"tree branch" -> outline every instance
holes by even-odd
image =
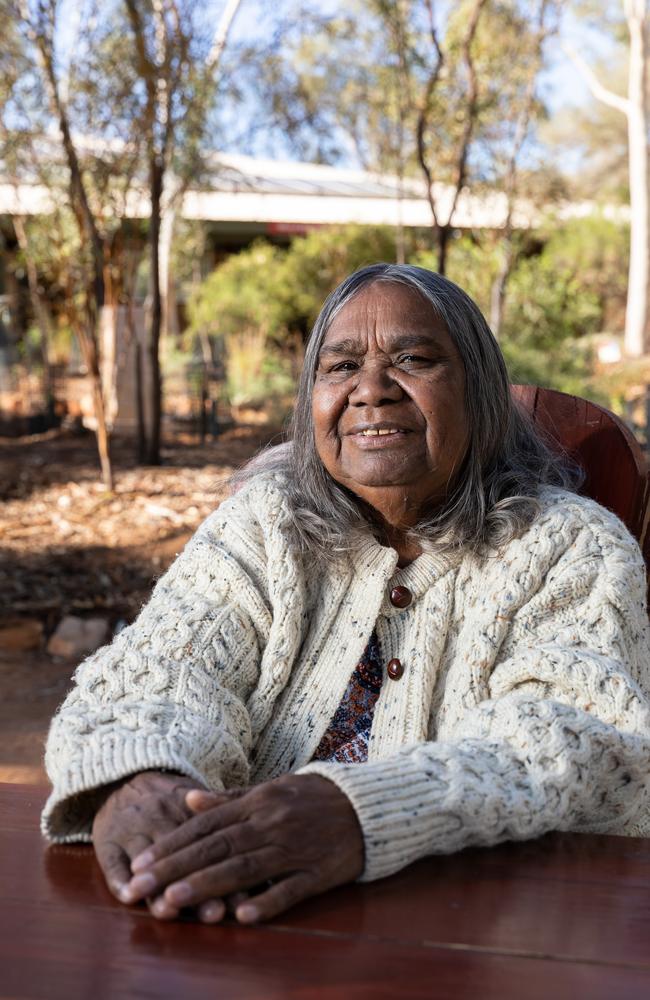
[[[602,84],[591,68],[569,43],[563,43],[562,49],[578,70],[595,98],[605,104],[628,116],[630,104],[628,99],[611,91]]]
[[[482,11],[486,4],[487,0],[476,0],[463,43],[463,57],[467,68],[469,83],[468,89],[467,110],[465,118],[465,123],[458,148],[456,184],[446,225],[450,226],[457,206],[459,196],[466,179],[468,155],[478,109],[478,81],[473,59],[472,47]]]
[[[241,0],[228,0],[228,1],[219,21],[208,57],[206,61],[206,68],[209,73],[213,73],[217,68],[221,58],[228,36],[230,29],[241,3]]]
[[[503,229],[506,240],[511,236],[512,228],[513,200],[516,188],[518,160],[528,132],[535,99],[537,79],[542,63],[543,46],[549,32],[545,22],[549,0],[540,0],[538,10],[535,40],[535,54],[529,65],[529,73],[521,107],[515,121],[515,127],[512,147],[510,153],[505,174],[504,186],[507,202],[507,211]]]
[[[432,214],[434,225],[439,227],[437,208],[433,191],[433,174],[427,158],[425,135],[427,129],[432,97],[436,88],[444,62],[444,54],[440,45],[435,24],[432,0],[427,0],[427,5],[431,38],[436,56],[436,60],[427,80],[418,113],[416,129],[417,153],[419,163],[425,177],[428,200]]]
[[[52,110],[57,120],[62,144],[67,161],[70,179],[70,202],[81,236],[88,239],[92,248],[94,279],[94,308],[88,303],[91,316],[91,327],[94,331],[100,310],[104,304],[104,247],[91,207],[69,122],[67,109],[61,97],[55,69],[53,52],[54,10],[53,6],[38,8],[44,22],[34,23],[26,0],[21,0],[20,12],[29,40],[35,49],[49,97]]]

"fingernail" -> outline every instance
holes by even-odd
[[[192,789],[187,792],[186,796],[186,800],[190,798],[202,800],[207,800],[212,801],[218,797],[216,793],[209,792],[199,789]]]
[[[161,897],[152,903],[151,910],[154,915],[159,918],[165,918],[170,919],[178,916],[176,909],[170,906],[163,897]]]
[[[150,894],[156,886],[156,880],[153,874],[149,873],[145,873],[136,876],[126,885],[120,891],[120,898],[125,902],[134,902]]]
[[[200,907],[199,914],[201,920],[208,923],[215,923],[220,921],[225,915],[225,907],[222,901],[213,900],[205,903]]]
[[[146,850],[135,857],[131,863],[131,868],[132,872],[137,872],[151,865],[155,862],[155,858],[153,854],[150,850]]]
[[[252,923],[258,920],[260,915],[258,908],[256,906],[246,903],[248,904],[243,904],[237,907],[236,912],[236,917],[239,922],[248,923]]]
[[[190,901],[193,894],[192,889],[189,883],[182,881],[168,887],[165,892],[165,899],[174,905],[184,905]]]
[[[206,810],[211,808],[223,801],[223,799],[211,793],[207,793],[200,791],[191,791],[186,796],[186,806],[193,811],[198,812]]]

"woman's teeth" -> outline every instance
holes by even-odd
[[[396,433],[400,433],[399,428],[391,428],[389,429],[367,429],[360,432],[363,436],[378,436],[392,434]]]

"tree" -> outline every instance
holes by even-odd
[[[517,197],[520,193],[520,159],[530,128],[535,109],[538,77],[543,64],[544,44],[553,29],[549,23],[549,16],[554,6],[551,0],[538,0],[537,10],[533,28],[528,37],[522,40],[526,51],[522,52],[523,76],[519,100],[513,105],[513,113],[509,123],[511,133],[505,143],[510,146],[505,152],[503,167],[500,173],[500,181],[506,202],[506,214],[502,229],[499,249],[500,261],[498,272],[493,284],[490,305],[490,324],[495,337],[499,336],[503,320],[507,284],[516,256],[516,247],[513,220]]]
[[[68,171],[68,190],[70,206],[75,218],[82,244],[87,251],[83,314],[77,330],[83,357],[91,377],[98,448],[104,483],[107,489],[113,490],[113,477],[110,453],[110,441],[100,369],[98,334],[100,317],[105,301],[105,251],[104,242],[91,206],[87,183],[81,168],[78,153],[73,137],[67,105],[63,98],[55,60],[55,38],[57,18],[57,0],[38,0],[30,5],[28,0],[19,0],[20,23],[35,53],[52,114],[57,126]]]
[[[365,169],[380,172],[394,172],[399,153],[395,123],[395,96],[398,91],[394,53],[386,51],[386,35],[372,5],[362,0],[354,0],[323,10],[322,6],[300,0],[285,6],[262,40],[249,43],[241,53],[238,83],[242,98],[258,112],[252,116],[250,135],[258,140],[262,135],[267,146],[276,149],[273,142],[280,136],[284,153],[289,148],[294,156],[313,162],[334,163],[350,155]],[[407,157],[412,156],[412,145],[407,137]]]
[[[512,223],[518,188],[519,162],[524,144],[542,109],[535,90],[543,59],[543,45],[550,28],[550,14],[558,10],[562,0],[538,0],[535,16],[531,18],[530,4],[489,2],[485,0],[469,0],[454,7],[440,24],[434,0],[425,0],[427,32],[417,32],[417,3],[410,8],[374,0],[389,25],[401,16],[410,18],[391,34],[405,49],[401,64],[410,66],[410,95],[418,110],[415,131],[418,163],[424,178],[436,234],[438,272],[446,273],[449,244],[454,232],[457,209],[465,188],[502,191],[505,197],[502,264],[496,285],[493,318],[500,324],[507,279],[513,258]]]
[[[229,0],[206,59],[201,64],[193,51],[194,33],[191,9],[156,0],[125,0],[134,43],[136,72],[144,93],[140,120],[145,138],[150,210],[148,237],[151,305],[147,349],[150,377],[148,389],[150,420],[142,459],[153,465],[160,462],[161,388],[159,348],[163,324],[169,330],[169,261],[176,207],[196,173],[210,102],[214,94],[215,74],[231,25],[241,0]],[[183,147],[186,153],[182,160],[177,154]]]
[[[453,6],[426,0],[372,0],[332,7],[327,15],[302,7],[273,51],[257,53],[266,96],[263,111],[266,122],[284,128],[298,155],[331,162],[351,152],[366,169],[396,175],[398,202],[403,195],[405,183],[421,176],[431,209],[438,270],[445,272],[450,241],[455,232],[460,202],[469,189],[479,192],[503,190],[510,171],[510,223],[517,192],[522,148],[543,111],[535,88],[543,43],[536,17],[530,17],[530,5],[516,0],[466,0]],[[544,5],[544,31],[562,0],[549,0]],[[405,256],[398,225],[397,258]]]
[[[13,24],[18,24],[48,98],[50,122],[37,111],[39,101],[26,101],[22,112],[33,145],[55,120],[66,174],[66,197],[79,233],[79,260],[84,263],[83,318],[79,331],[84,357],[92,378],[100,448],[106,482],[110,481],[106,410],[100,375],[100,332],[117,323],[117,308],[125,306],[127,323],[137,341],[135,364],[138,374],[139,458],[152,464],[160,462],[161,381],[159,347],[165,317],[169,315],[169,262],[175,214],[189,183],[201,175],[207,123],[215,102],[217,69],[231,24],[242,0],[228,0],[222,18],[208,36],[201,22],[201,5],[193,0],[111,0],[99,8],[97,0],[86,0],[77,7],[78,36],[69,70],[55,48],[61,35],[59,0],[15,0]],[[134,269],[139,264],[133,241],[127,235],[127,218],[132,211],[133,193],[140,202],[148,194],[150,209],[146,236],[150,283],[148,321],[144,335],[135,322],[132,297],[135,293]],[[52,180],[53,201],[58,200],[58,176]],[[27,65],[25,79],[35,67]]]
[[[628,293],[625,324],[625,352],[630,357],[639,357],[648,350],[647,330],[648,322],[650,267],[650,206],[648,189],[649,173],[649,160],[648,135],[650,127],[650,101],[647,75],[649,14],[647,0],[622,0],[629,42],[628,94],[624,97],[605,87],[588,63],[571,46],[564,46],[567,52],[582,74],[595,98],[626,116],[627,122],[630,213],[631,218]]]
[[[452,143],[451,158],[453,166],[452,190],[445,211],[440,203],[442,199],[436,194],[434,167],[432,163],[432,146],[439,156],[438,144],[432,138],[436,91],[440,83],[444,64],[448,62],[452,48],[452,41],[446,46],[441,42],[435,20],[433,0],[427,0],[431,46],[433,54],[432,64],[418,105],[417,138],[418,159],[425,179],[427,193],[438,241],[438,272],[445,275],[448,244],[452,234],[454,216],[460,194],[467,180],[468,164],[471,141],[476,130],[479,111],[479,89],[473,49],[479,22],[488,0],[473,0],[470,7],[461,11],[466,22],[457,40],[452,37],[460,53],[460,61],[466,73],[466,96],[463,109],[457,113],[462,125]]]
[[[202,64],[197,60],[195,71],[197,78],[194,95],[185,110],[184,135],[184,154],[181,158],[170,156],[162,183],[159,258],[162,334],[176,333],[174,282],[171,261],[174,232],[178,211],[190,182],[196,179],[202,168],[201,147],[210,110],[217,91],[220,64],[233,23],[243,0],[227,0],[213,36],[209,51]]]

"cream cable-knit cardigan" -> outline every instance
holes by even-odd
[[[647,782],[650,766],[650,673],[643,564],[638,546],[615,516],[591,501],[557,490],[544,491],[541,513],[524,535],[483,561],[466,551],[450,556],[424,554],[405,569],[397,569],[397,553],[369,537],[324,570],[298,555],[291,543],[281,477],[262,474],[208,518],[161,580],[136,622],[77,668],[76,684],[52,723],[45,760],[54,787],[43,815],[43,833],[57,841],[89,840],[97,787],[146,768],[181,771],[214,789],[259,782],[290,771],[321,774],[335,782],[352,801],[365,836],[365,880],[386,876],[424,855],[536,836],[553,829],[650,835]],[[375,625],[384,662],[398,656],[405,667],[401,680],[384,679],[372,726],[368,761],[362,764],[310,763]],[[402,610],[390,604],[389,591],[398,584],[413,592],[412,605]]]

